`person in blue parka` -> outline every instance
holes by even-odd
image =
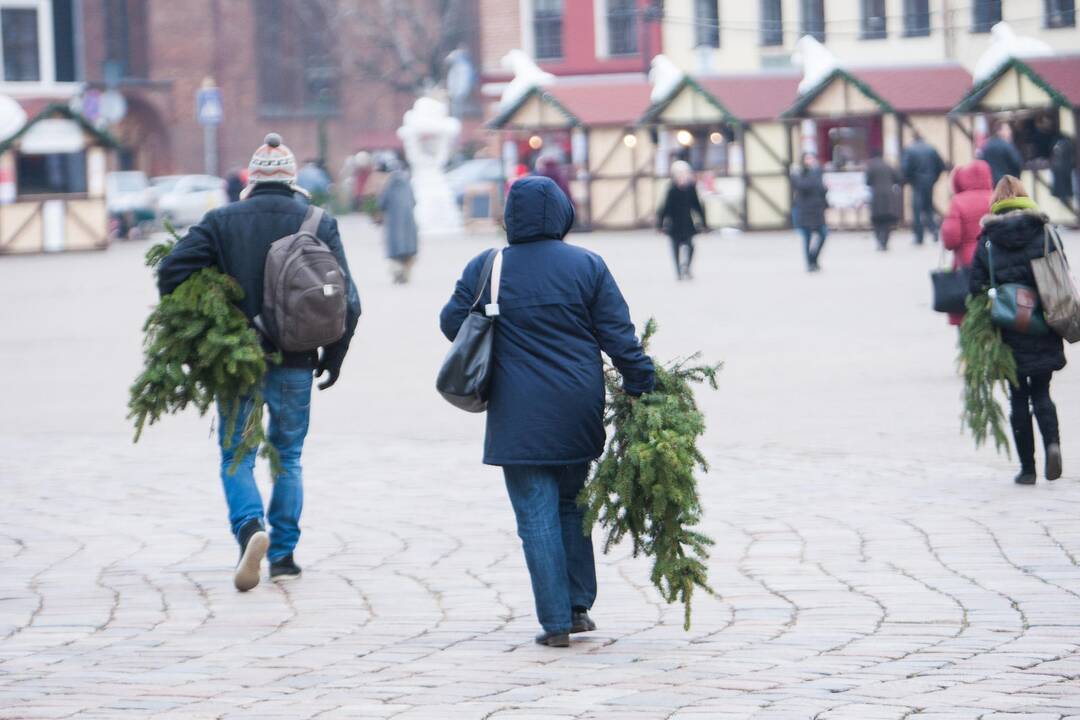
[[[583,513],[575,501],[586,481],[590,464],[603,453],[605,441],[604,416],[605,394],[602,352],[607,354],[624,379],[624,391],[634,397],[654,390],[654,366],[637,339],[626,302],[601,256],[562,241],[574,222],[574,211],[567,197],[549,177],[528,177],[513,183],[506,202],[505,221],[509,247],[505,249],[494,340],[484,457],[484,463],[502,467],[531,578],[538,618],[544,631],[535,638],[542,645],[568,647],[570,634],[596,629],[588,614],[597,591],[592,541],[582,531]],[[470,261],[440,317],[441,330],[452,342],[472,307],[487,252]],[[489,303],[489,289],[484,289],[480,307]]]

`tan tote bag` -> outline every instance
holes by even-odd
[[[1045,226],[1044,257],[1032,259],[1031,264],[1036,280],[1047,324],[1071,344],[1080,341],[1080,290],[1076,280],[1072,275],[1057,232],[1048,224]],[[1058,252],[1050,253],[1051,241]]]

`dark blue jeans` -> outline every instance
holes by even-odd
[[[817,267],[819,258],[826,241],[828,234],[828,227],[824,224],[817,228],[802,226],[798,227],[804,242],[804,251],[807,267],[812,269]],[[813,236],[816,232],[818,236],[818,241],[815,245],[813,241]]]
[[[589,465],[585,463],[565,466],[505,466],[503,470],[530,576],[539,621],[545,632],[560,633],[570,631],[572,607],[591,608],[597,594],[597,586],[592,539],[583,532],[583,509],[577,505],[576,499],[587,479]]]
[[[938,232],[933,205],[933,186],[912,185],[912,220],[914,239],[917,244],[923,244],[924,231],[929,231],[932,238],[936,237]]]
[[[299,520],[303,503],[302,475],[300,458],[309,423],[312,377],[311,369],[272,367],[267,372],[264,389],[264,399],[269,412],[268,440],[279,452],[283,473],[274,481],[269,510],[264,513],[263,502],[254,478],[255,451],[242,458],[235,472],[231,470],[243,425],[252,408],[251,400],[243,404],[239,413],[232,444],[225,449],[226,416],[223,408],[219,403],[219,443],[221,447],[221,477],[229,510],[229,519],[234,536],[249,520],[256,519],[263,523],[265,514],[270,526],[270,544],[268,556],[272,562],[292,553],[300,537]]]

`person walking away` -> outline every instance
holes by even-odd
[[[282,353],[282,363],[268,365],[262,393],[269,410],[268,440],[279,453],[282,472],[275,479],[269,507],[266,511],[254,478],[255,451],[242,458],[234,471],[234,455],[245,421],[252,408],[250,401],[242,406],[233,438],[226,438],[226,409],[219,405],[218,438],[221,451],[220,475],[229,511],[229,523],[242,553],[233,578],[238,590],[247,591],[259,584],[262,558],[269,552],[271,580],[295,578],[302,573],[293,556],[300,535],[299,522],[303,501],[301,454],[308,429],[312,376],[328,376],[318,387],[321,391],[335,385],[360,313],[360,301],[348,267],[335,218],[323,213],[315,234],[333,253],[344,276],[347,310],[343,337],[319,352]],[[211,266],[234,278],[244,292],[238,307],[253,321],[262,311],[264,288],[264,268],[269,250],[276,239],[296,234],[314,209],[296,195],[307,196],[296,184],[296,158],[278,135],[272,132],[255,152],[249,165],[249,181],[240,201],[208,212],[199,224],[192,226],[158,267],[158,285],[162,296],[169,294],[194,273]],[[275,350],[264,336],[266,351]],[[270,533],[265,532],[264,518],[270,523]]]
[[[941,227],[941,235],[944,248],[953,253],[953,269],[958,271],[971,266],[982,231],[981,219],[989,212],[993,190],[989,165],[980,159],[955,168],[952,177],[953,196]],[[949,314],[949,323],[957,327],[962,323],[963,314]]]
[[[400,166],[394,168],[378,201],[378,206],[382,219],[386,254],[391,263],[394,284],[405,284],[409,282],[411,270],[418,252],[418,231],[414,211],[416,203],[408,171]]]
[[[915,245],[923,245],[925,230],[936,240],[938,231],[933,202],[934,186],[945,169],[945,165],[937,150],[926,141],[920,134],[916,133],[914,142],[904,152],[902,163],[904,180],[911,186],[912,196],[912,221]]]
[[[825,221],[825,211],[827,207],[827,190],[823,180],[823,173],[815,153],[803,153],[801,171],[792,180],[794,195],[794,221],[804,241],[804,251],[808,272],[816,272],[820,270],[819,259],[828,234],[828,230]],[[818,237],[817,243],[812,242],[815,232]]]
[[[1033,409],[1044,444],[1046,461],[1045,475],[1048,480],[1055,480],[1063,474],[1057,411],[1050,395],[1051,375],[1066,365],[1062,338],[1051,329],[1044,335],[1023,334],[1002,329],[1002,339],[1011,350],[1016,362],[1018,386],[1010,386],[1011,424],[1021,469],[1014,481],[1019,484],[1036,483],[1035,442],[1031,416]],[[970,289],[972,294],[987,292],[990,286],[989,262],[992,256],[995,283],[1017,283],[1033,289],[1038,288],[1030,261],[1044,256],[1046,216],[1029,196],[1020,180],[1007,174],[997,185],[991,199],[990,213],[982,219],[983,242],[978,248],[973,259]]]
[[[239,169],[235,169],[228,174],[226,181],[226,191],[230,203],[240,201],[240,195],[243,190],[245,183],[242,177],[242,171]]]
[[[999,121],[995,127],[994,135],[985,142],[980,153],[981,158],[987,162],[991,169],[993,183],[995,188],[1004,176],[1009,175],[1017,178],[1021,176],[1023,168],[1023,158],[1013,141],[1013,133],[1011,125],[1005,121]]]
[[[568,647],[570,634],[596,629],[588,614],[598,593],[592,539],[583,533],[583,510],[576,501],[589,473],[590,464],[603,453],[605,442],[604,417],[605,396],[603,352],[623,376],[623,391],[635,397],[654,390],[655,367],[638,342],[626,302],[601,256],[562,241],[574,223],[574,207],[551,179],[533,176],[516,181],[508,194],[504,216],[509,245],[503,252],[498,314],[494,326],[493,361],[483,462],[502,468],[531,580],[537,615],[543,631],[535,637],[537,644]],[[474,304],[488,252],[469,261],[439,319],[443,334],[453,341]],[[490,302],[489,287],[481,291],[480,308]]]
[[[871,194],[871,220],[878,249],[883,252],[887,250],[891,232],[899,220],[902,178],[898,170],[884,160],[880,149],[875,149],[872,153],[866,169],[866,182]]]
[[[680,160],[673,163],[671,167],[671,182],[664,200],[657,213],[657,228],[670,237],[676,268],[678,281],[692,279],[691,268],[694,252],[693,237],[700,232],[708,232],[707,220],[696,187],[696,182],[692,168],[687,162]]]
[[[1053,174],[1052,189],[1052,195],[1068,207],[1076,208],[1075,201],[1074,177],[1076,173],[1076,153],[1074,144],[1066,135],[1060,135],[1052,147],[1050,165]]]

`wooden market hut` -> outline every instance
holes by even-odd
[[[937,149],[948,166],[969,162],[974,152],[972,137],[948,115],[971,83],[971,76],[961,65],[942,64],[835,69],[814,87],[802,94],[782,115],[789,121],[793,147],[801,148],[804,135],[811,134],[826,169],[826,181],[830,186],[830,198],[851,199],[850,206],[830,209],[830,224],[840,227],[865,227],[869,225],[868,210],[862,201],[864,164],[873,150],[881,150],[888,163],[898,164],[903,150],[918,132]],[[935,204],[940,214],[947,206],[950,191],[948,182],[939,182],[935,188]]]
[[[105,181],[109,151],[117,146],[109,135],[96,129],[83,117],[62,104],[50,104],[39,111],[14,135],[0,143],[0,254],[51,252],[69,250],[101,249],[108,245],[108,221],[105,196]]]
[[[646,226],[652,222],[656,204],[653,176],[654,150],[647,130],[636,123],[649,106],[651,87],[643,75],[593,77],[578,79],[563,78],[548,86],[533,88],[489,122],[487,127],[501,131],[504,139],[531,145],[537,151],[556,143],[569,158],[570,187],[577,210],[579,228],[622,229]]]
[[[791,152],[790,137],[780,115],[794,100],[800,76],[789,72],[685,77],[667,97],[650,107],[642,121],[654,130],[661,158],[657,165],[657,196],[661,198],[668,184],[667,169],[671,158],[680,157],[688,160],[697,172],[707,215],[712,226],[733,226],[745,229],[765,229],[785,227],[790,224],[790,178]]]
[[[1027,157],[1027,165],[1022,178],[1028,190],[1039,205],[1056,223],[1080,224],[1080,210],[1075,184],[1072,197],[1064,201],[1052,194],[1053,182],[1049,159],[1055,141],[1062,136],[1071,142],[1074,169],[1080,159],[1076,131],[1080,123],[1080,54],[1040,58],[1011,59],[990,76],[972,87],[952,110],[952,118],[971,136],[976,136],[979,116],[992,115],[1009,121],[1023,132],[1013,136]]]

